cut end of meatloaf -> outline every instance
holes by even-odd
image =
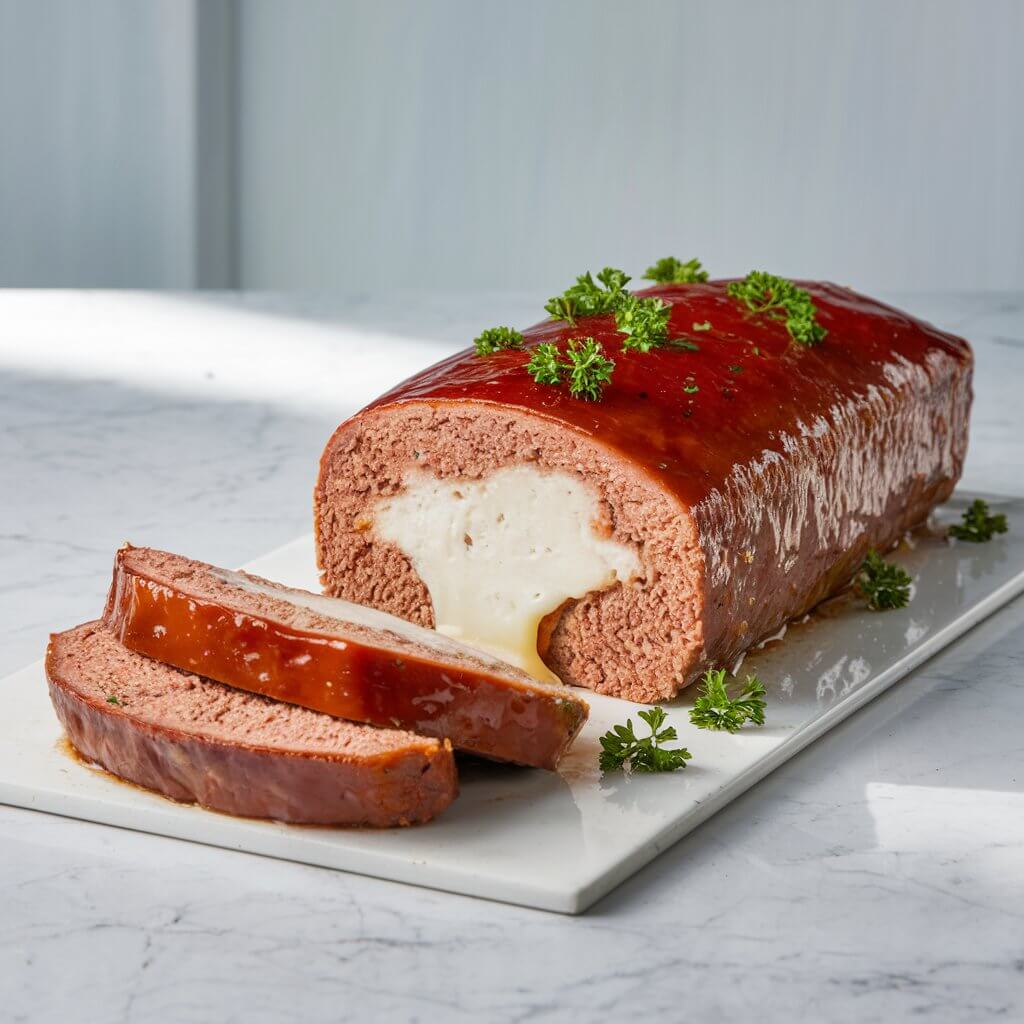
[[[426,821],[444,809],[458,793],[454,761],[448,745],[407,732],[363,726],[237,690],[176,669],[127,650],[97,621],[52,636],[45,660],[51,699],[71,743],[85,757],[119,777],[182,802],[193,802],[224,813],[298,823],[388,826]]]
[[[490,480],[503,467],[518,467],[540,478],[557,474],[559,481],[572,482],[592,496],[593,517],[589,526],[595,537],[629,553],[634,567],[628,579],[615,579],[599,589],[558,596],[550,605],[523,610],[531,618],[529,638],[550,670],[563,682],[647,703],[672,697],[702,655],[703,555],[689,510],[669,496],[641,469],[592,439],[524,411],[484,405],[407,403],[363,413],[338,430],[324,454],[316,495],[317,548],[324,589],[329,594],[379,608],[427,627],[439,626],[430,589],[409,553],[384,536],[379,524],[393,499],[406,491],[410,479],[473,483]],[[470,566],[453,585],[471,587],[485,600],[492,582],[496,601],[504,596],[504,578],[484,562],[475,574]],[[538,558],[558,556],[543,550],[552,522],[566,511],[557,502],[531,511]],[[467,631],[460,638],[486,647],[488,639]]]

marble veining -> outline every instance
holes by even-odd
[[[557,1021],[631,1015],[713,1020],[980,1021],[1024,1018],[1024,739],[1024,601],[1019,599],[754,788],[582,916],[567,918],[0,807],[0,1016],[8,1020],[169,1021]],[[222,563],[239,563],[307,529],[315,460],[336,420],[375,394],[383,376],[401,377],[461,345],[490,322],[532,323],[538,297],[455,294],[318,300],[260,296],[147,297],[92,293],[0,293],[0,557],[0,674],[39,656],[47,632],[93,615],[105,589],[112,550],[124,539],[176,548]],[[1024,295],[896,295],[885,298],[972,340],[978,357],[975,410],[964,486],[1003,493],[1022,492],[1024,344]],[[367,352],[372,373],[346,373]],[[251,341],[247,367],[233,345]],[[183,356],[174,338],[195,340]]]

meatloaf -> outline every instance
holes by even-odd
[[[251,575],[219,568],[166,552],[126,546],[118,552],[104,619],[120,642],[133,651],[239,688],[351,720],[405,729],[451,741],[456,748],[498,760],[552,769],[587,719],[587,705],[565,688],[538,682],[524,672],[444,636],[374,609],[285,587]]]
[[[399,731],[347,723],[323,714],[248,694],[151,660],[126,649],[97,621],[52,636],[45,661],[51,700],[70,741],[81,755],[121,778],[171,798],[231,814],[307,824],[393,826],[427,821],[448,806],[457,794],[457,775],[449,744]]]
[[[563,681],[648,703],[670,698],[710,666],[730,666],[741,653],[849,582],[869,548],[886,549],[952,493],[966,453],[973,359],[967,343],[888,306],[829,283],[805,283],[828,337],[813,348],[793,343],[782,322],[753,314],[727,293],[728,281],[647,288],[671,306],[670,336],[685,342],[644,352],[624,351],[612,315],[589,317],[572,326],[550,319],[524,332],[525,346],[481,357],[470,348],[418,373],[340,425],[325,447],[315,492],[315,530],[324,591],[490,646],[523,642],[537,652],[531,670],[547,668]],[[600,401],[580,401],[563,388],[537,383],[525,368],[537,344],[593,336],[617,365]]]

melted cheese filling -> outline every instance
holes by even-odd
[[[628,580],[641,572],[638,554],[628,546],[601,536],[595,526],[599,518],[597,496],[575,476],[557,472],[546,473],[528,465],[503,468],[479,481],[442,481],[423,471],[408,473],[402,493],[379,502],[373,514],[375,534],[402,549],[431,594],[437,631],[483,649],[517,665],[539,679],[555,679],[537,653],[537,633],[541,620],[565,602]]]

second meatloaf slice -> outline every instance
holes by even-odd
[[[286,587],[248,574],[219,568],[167,552],[126,546],[117,553],[105,620],[121,642],[134,651],[230,685],[354,721],[411,730],[450,741],[456,748],[494,759],[552,770],[587,719],[588,706],[565,687],[538,682],[514,667],[436,633],[372,609]]]
[[[226,687],[142,656],[123,647],[101,623],[92,622],[52,636],[45,660],[51,701],[72,745],[82,756],[123,779],[181,802],[197,803],[209,809],[240,816],[267,818],[291,823],[388,827],[428,821],[449,805],[457,794],[456,768],[449,744],[407,733],[354,724]]]
[[[642,701],[668,699],[710,665],[730,666],[738,655],[848,582],[870,547],[885,549],[950,495],[961,470],[967,442],[972,356],[967,344],[903,313],[834,285],[806,283],[828,337],[812,349],[794,343],[780,320],[750,314],[719,282],[648,289],[671,306],[670,337],[684,342],[645,353],[625,350],[611,315],[585,318],[575,327],[549,320],[525,332],[525,348],[481,356],[468,349],[409,379],[340,426],[324,450],[316,493],[318,558],[326,591],[501,649],[511,645],[525,666],[545,665],[563,681]],[[584,335],[595,337],[617,365],[600,402],[578,401],[565,388],[536,383],[525,368],[536,345]]]

